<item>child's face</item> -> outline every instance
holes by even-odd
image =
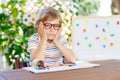
[[[60,24],[58,19],[54,19],[56,20],[48,21],[47,21],[43,23],[47,34],[48,39],[53,40],[59,30],[59,29],[61,26],[61,24]]]

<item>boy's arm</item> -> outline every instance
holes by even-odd
[[[40,47],[39,45],[37,49],[31,49],[30,55],[31,53],[31,58],[32,60],[36,59],[40,59],[40,60],[44,61],[45,54],[46,42],[45,41],[41,41]]]
[[[67,48],[58,41],[54,41],[54,42],[56,45],[60,50],[66,59],[70,62],[75,62],[76,58],[76,57],[74,53],[71,49]]]
[[[56,45],[60,50],[66,59],[71,62],[75,62],[76,58],[76,57],[72,50],[68,48],[67,48],[63,45],[60,43],[58,38],[60,35],[62,28],[63,27],[61,27],[56,35],[56,36],[53,41],[54,41],[54,42]]]
[[[36,28],[41,40],[40,43],[40,44],[37,49],[32,49],[31,52],[31,57],[32,61],[34,59],[39,59],[43,61],[44,61],[45,53],[46,43],[47,39],[47,35],[43,26],[43,23],[41,21],[39,25],[38,23]]]
[[[60,50],[66,59],[70,62],[75,62],[76,58],[76,57],[72,50],[68,48],[67,48],[63,45],[61,44],[58,38],[59,37],[62,30],[62,27],[61,27],[53,40],[53,41]]]

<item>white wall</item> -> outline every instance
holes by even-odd
[[[99,0],[101,1],[100,8],[97,15],[102,16],[111,16],[112,15],[111,10],[111,2],[113,1],[109,0]]]

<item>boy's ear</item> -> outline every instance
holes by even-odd
[[[35,30],[38,31],[38,28],[39,24],[36,24],[35,26]]]
[[[37,23],[35,26],[36,29],[39,27],[40,23]]]

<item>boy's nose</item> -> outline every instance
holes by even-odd
[[[53,25],[50,29],[51,32],[54,30]]]

